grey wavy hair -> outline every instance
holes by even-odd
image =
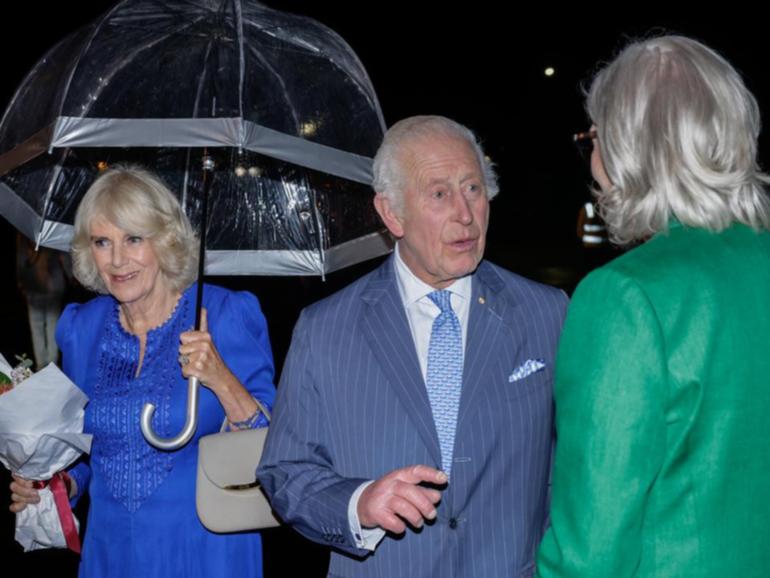
[[[663,36],[631,43],[609,64],[596,75],[587,94],[586,109],[596,127],[600,154],[607,174],[613,186],[609,191],[595,191],[612,240],[621,245],[643,240],[657,232],[666,230],[672,216],[685,225],[719,231],[738,221],[759,230],[770,228],[770,205],[764,187],[770,180],[759,168],[756,160],[760,118],[756,100],[746,87],[737,71],[719,54],[696,40],[680,36]]]
[[[486,156],[476,136],[470,129],[448,118],[440,116],[413,116],[395,123],[386,133],[382,143],[375,156],[373,164],[373,179],[372,186],[377,193],[389,198],[395,211],[399,213],[403,210],[403,196],[407,177],[402,166],[402,159],[403,146],[412,139],[429,136],[445,136],[462,139],[470,145],[476,155],[483,174],[487,198],[492,199],[498,194],[499,188],[494,165]]]
[[[71,247],[74,275],[85,287],[100,293],[107,293],[107,289],[99,274],[91,250],[90,226],[94,221],[103,218],[132,235],[138,235],[150,241],[157,257],[160,270],[169,288],[182,292],[196,280],[199,242],[177,199],[159,178],[143,168],[125,165],[112,168],[101,174],[90,187],[81,201],[75,217],[73,238]]]

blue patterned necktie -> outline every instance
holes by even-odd
[[[460,323],[451,306],[450,292],[445,290],[431,292],[428,296],[441,310],[433,322],[428,353],[426,386],[440,445],[444,472],[449,476],[451,473],[456,424],[459,407],[462,384],[463,363],[462,336]]]

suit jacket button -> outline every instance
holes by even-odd
[[[451,518],[448,524],[450,529],[456,529],[458,525],[458,522],[456,518]]]

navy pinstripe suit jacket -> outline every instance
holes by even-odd
[[[479,578],[530,576],[547,513],[547,493],[552,437],[552,374],[555,351],[567,301],[563,293],[482,262],[473,277],[462,394],[457,426],[452,478],[443,493],[436,521],[400,536],[386,536],[373,554],[356,548],[347,520],[348,501],[358,484],[401,467],[419,463],[441,467],[439,443],[406,314],[398,292],[392,258],[381,267],[336,294],[304,310],[297,324],[278,391],[273,420],[258,475],[275,509],[284,520],[308,538],[333,547],[329,576]],[[528,360],[543,360],[546,368],[515,381],[508,378]]]

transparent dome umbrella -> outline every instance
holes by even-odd
[[[139,163],[160,174],[178,196],[191,221],[199,231],[206,211],[205,273],[220,275],[320,275],[389,252],[392,244],[371,205],[371,160],[384,134],[384,120],[368,76],[352,50],[337,34],[316,21],[245,0],[123,0],[97,20],[56,44],[36,65],[17,90],[0,123],[0,213],[20,231],[43,246],[68,251],[75,211],[82,196],[102,168],[120,163]],[[194,433],[197,416],[197,384],[192,384],[187,423],[181,436],[159,439],[150,429],[151,413],[142,428],[152,445],[170,450],[185,444]],[[206,172],[201,168],[205,150],[217,168]]]

